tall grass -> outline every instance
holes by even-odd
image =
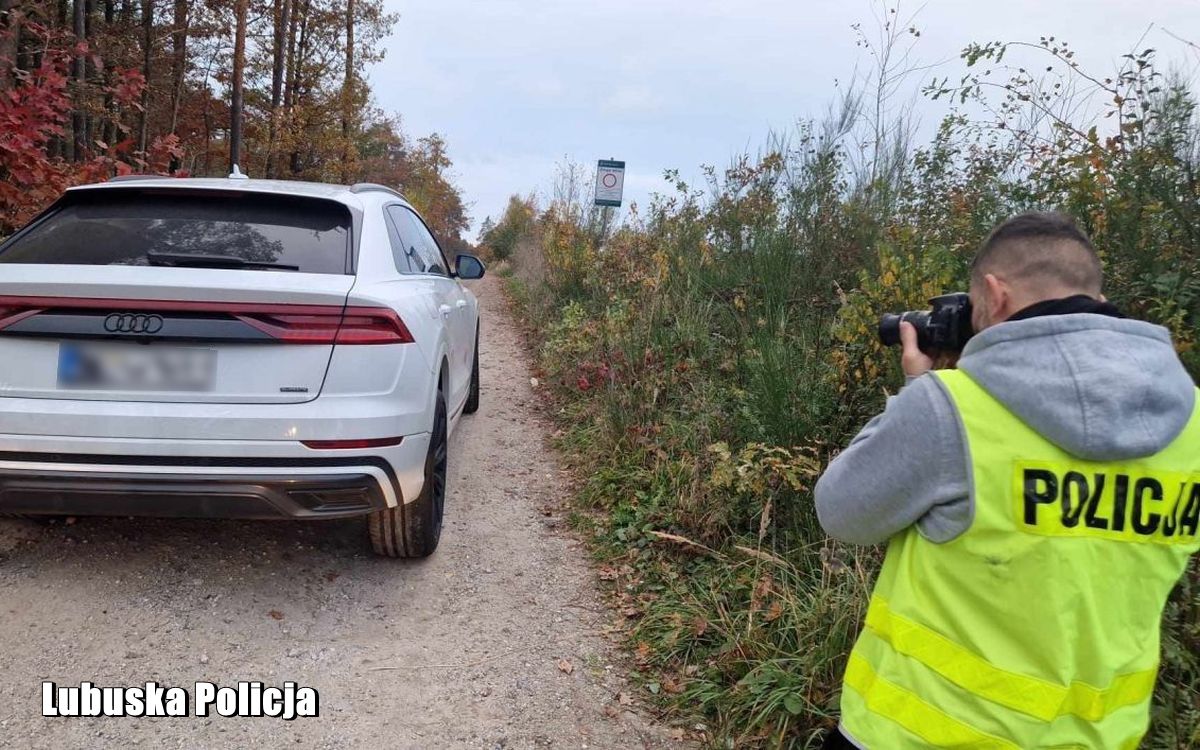
[[[996,114],[991,122],[952,113],[929,143],[913,147],[901,137],[911,129],[882,122],[881,110],[852,95],[823,123],[804,126],[788,138],[772,138],[764,154],[737,159],[698,189],[671,175],[673,188],[612,233],[581,200],[578,174],[571,169],[514,252],[514,294],[536,331],[538,361],[562,422],[561,445],[582,476],[578,505],[619,605],[630,618],[629,641],[644,670],[646,683],[715,746],[815,748],[836,714],[841,670],[861,620],[880,550],[849,548],[823,537],[812,508],[811,487],[824,465],[903,382],[894,353],[882,350],[873,330],[880,312],[919,308],[933,295],[964,286],[972,250],[998,220],[1026,208],[1063,208],[1083,222],[1105,255],[1109,294],[1131,314],[1168,325],[1193,376],[1200,372],[1195,326],[1199,322],[1200,128],[1190,88],[1157,73],[1152,52],[1128,56],[1111,82],[1089,75],[1102,95],[1117,93],[1111,133],[1091,126],[1102,110],[1080,123],[1065,118],[1070,102],[1040,97],[1057,76],[1082,76],[1057,42],[1026,47],[972,46],[966,51],[967,73],[959,83],[935,82],[927,91]],[[1195,565],[1172,597],[1164,623],[1164,661],[1147,748],[1186,748],[1200,744],[1200,575]],[[1016,63],[997,103],[977,65],[1004,71],[1003,53],[1024,52],[1050,60],[1051,80],[1030,78]]]

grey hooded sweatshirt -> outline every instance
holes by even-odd
[[[1166,329],[1144,322],[1088,313],[1042,316],[1000,323],[983,331],[968,342],[957,365],[1028,425],[1064,451],[1086,460],[1107,461],[1144,457],[1160,451],[1179,435],[1193,412],[1195,385],[1179,360]],[[927,374],[911,380],[829,465],[814,489],[819,522],[830,536],[865,546],[882,542],[915,524],[925,539],[945,544],[968,530],[973,518],[965,439],[950,397],[937,378]]]

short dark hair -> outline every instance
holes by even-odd
[[[1029,212],[1010,218],[995,228],[981,246],[972,263],[972,279],[977,280],[987,273],[995,273],[1034,284],[1041,282],[1095,295],[1100,293],[1103,282],[1103,273],[1099,257],[1090,240],[1071,217],[1059,212]]]

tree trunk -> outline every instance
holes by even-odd
[[[14,21],[15,28],[13,33],[16,54],[14,70],[31,71],[40,67],[42,54],[36,33],[31,34],[28,27],[24,22],[25,14],[21,13]],[[10,85],[15,79],[15,77],[9,81]]]
[[[231,105],[230,150],[230,170],[231,174],[241,160],[243,100],[243,88],[245,57],[247,13],[247,0],[236,0],[235,12],[236,16]]]
[[[212,72],[215,65],[217,56],[221,51],[219,47],[212,50],[206,64],[202,81],[198,87],[203,96],[203,106],[202,115],[204,131],[203,176],[212,176],[212,148],[213,120],[212,109],[213,97],[211,93],[210,83],[212,79]]]
[[[68,0],[57,0],[55,8],[56,12],[51,21],[52,27],[56,30],[67,30],[70,17],[70,6]],[[67,139],[64,135],[53,135],[47,146],[47,153],[52,158],[70,158]]]
[[[117,141],[119,113],[113,94],[110,92],[105,94],[104,106],[106,117],[102,125],[99,136],[103,141],[111,146]],[[116,13],[115,0],[104,0],[104,29],[109,38],[113,38]],[[113,80],[113,67],[107,64],[104,68],[103,79],[106,87],[111,87]]]
[[[352,163],[351,122],[353,115],[353,93],[355,73],[354,42],[354,24],[355,0],[347,0],[346,19],[346,33],[345,74],[342,93],[342,141],[343,149],[341,170],[342,174],[342,182],[347,184],[351,182]]]
[[[175,0],[174,7],[174,23],[172,33],[172,103],[170,127],[170,133],[174,134],[177,129],[180,106],[183,94],[187,63],[187,47],[189,24],[189,10],[187,0]]]
[[[142,72],[145,80],[145,86],[143,90],[141,100],[142,110],[140,116],[138,147],[144,158],[148,147],[149,123],[149,100],[151,87],[154,11],[153,0],[142,0],[143,60]]]
[[[307,16],[307,6],[296,6],[297,0],[290,0],[291,10],[290,26],[288,32],[283,99],[284,120],[282,124],[284,132],[288,135],[290,141],[294,142],[292,131],[294,127],[294,111],[295,91],[297,83],[298,67],[296,60],[297,48],[297,37],[300,18]],[[282,172],[282,167],[277,169]]]
[[[292,109],[297,72],[296,59],[297,36],[298,20],[307,10],[291,7],[290,22],[287,32],[287,44],[283,99],[284,111]],[[295,5],[295,0],[289,0],[289,6]]]
[[[280,108],[283,95],[285,64],[288,53],[287,38],[291,24],[291,0],[275,0],[275,14],[272,87],[271,92],[271,112],[269,125],[268,148],[266,170],[266,177],[271,178],[277,177],[277,166],[276,161],[277,139],[281,116]]]
[[[73,60],[72,78],[75,86],[72,119],[73,142],[70,155],[71,161],[79,161],[83,159],[86,146],[85,86],[86,62],[83,46],[86,42],[86,0],[74,0],[73,29],[79,49]]]
[[[297,49],[293,62],[295,66],[293,72],[292,100],[291,104],[293,115],[295,110],[299,105],[299,101],[303,91],[304,80],[302,76],[304,65],[306,61],[308,42],[308,25],[311,0],[304,0],[302,14],[299,20]],[[299,175],[302,171],[301,153],[298,144],[293,146],[290,159],[290,167],[293,175]],[[298,124],[293,117],[291,123],[294,128]]]
[[[93,55],[100,53],[102,45],[97,38],[97,33],[93,22],[96,9],[95,0],[87,0],[85,4],[84,23],[84,36],[88,46],[88,54],[85,58],[84,65],[84,79],[88,91],[93,93],[101,87],[104,81],[92,59]],[[89,151],[96,148],[95,141],[97,134],[94,130],[98,122],[102,128],[103,120],[98,118],[94,112],[85,112],[84,119],[84,141]]]
[[[0,0],[0,92],[9,90],[13,83],[13,68],[17,65],[18,43],[20,29],[14,0]]]

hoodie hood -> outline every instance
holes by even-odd
[[[1194,411],[1196,387],[1176,354],[1167,329],[1147,322],[1083,313],[1045,316],[1000,323],[974,336],[967,344],[957,366],[1037,432],[1063,450],[1085,460],[1108,461],[1138,458],[1158,453],[1180,434]]]

